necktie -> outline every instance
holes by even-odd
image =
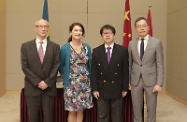
[[[38,49],[39,56],[41,63],[43,63],[44,55],[43,47],[42,46],[43,42],[40,42],[39,51]]]
[[[107,59],[109,65],[110,63],[110,51],[111,47],[107,47]]]
[[[140,59],[142,60],[144,53],[144,39],[141,39],[140,50]]]

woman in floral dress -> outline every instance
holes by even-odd
[[[90,81],[91,61],[91,50],[90,46],[86,43],[83,43],[81,40],[84,35],[84,28],[82,24],[78,23],[74,23],[70,25],[69,30],[70,35],[71,35],[67,43],[61,47],[60,53],[61,65],[59,71],[62,76],[63,76],[64,88],[64,92],[65,110],[69,111],[68,118],[68,122],[82,122],[83,120],[83,110],[85,109],[89,109],[93,107],[93,103],[90,85]]]

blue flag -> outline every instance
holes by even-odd
[[[48,21],[49,22],[48,8],[48,1],[46,0],[44,0],[43,13],[42,17],[43,19]],[[50,40],[50,37],[49,30],[46,36],[47,40]]]

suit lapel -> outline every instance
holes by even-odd
[[[118,50],[114,42],[113,51],[112,49],[112,54],[111,58],[110,63],[108,66],[108,68],[111,70],[107,70],[108,74],[109,77],[112,72],[111,68],[112,69],[116,69],[113,67],[115,67],[117,63],[116,62],[120,59],[118,59],[120,51],[119,53]]]
[[[142,61],[141,62],[140,57],[138,49],[138,38],[137,38],[134,43],[134,46],[135,54],[134,58],[138,58],[137,59],[140,64]]]
[[[142,63],[145,59],[149,51],[150,46],[151,48],[152,42],[150,36],[149,37],[146,49],[145,50],[144,55],[142,61]]]
[[[111,69],[114,69],[115,65],[117,64],[116,61],[118,61],[119,52],[118,52],[118,50],[115,43],[114,43],[113,49],[112,49],[111,59],[110,59],[110,64],[108,64],[108,62],[105,63],[108,65],[106,66],[106,71],[109,77],[111,72],[113,71]],[[107,56],[106,56],[106,59],[107,59]],[[106,61],[107,61],[107,60]],[[110,70],[109,69],[110,69]]]
[[[115,63],[118,59],[118,53],[119,53],[116,47],[116,46],[115,42],[114,44],[111,57],[110,64],[111,66],[115,66],[112,64],[116,64]]]
[[[100,55],[101,63],[102,61],[103,65],[108,64],[107,59],[106,52],[104,44],[103,44],[101,48]]]
[[[33,54],[36,58],[34,59],[38,60],[39,64],[40,62],[41,64],[39,56],[36,45],[35,38],[31,43],[31,49],[33,53]]]
[[[43,63],[41,63],[37,49],[35,40],[33,40],[31,46],[32,51],[35,56],[36,56],[36,61],[37,59],[39,63],[43,65],[47,59],[48,55],[49,56],[51,48],[51,44],[50,41],[47,41],[47,45],[46,50],[44,57]]]
[[[119,53],[115,43],[114,44],[111,57],[110,64],[108,64],[106,50],[104,44],[103,44],[102,48],[100,52],[102,52],[100,54],[101,56],[100,57],[103,64],[104,65],[107,67],[113,66],[118,59],[118,53]]]
[[[47,45],[45,54],[44,59],[42,64],[44,64],[48,57],[50,53],[51,47],[51,42],[49,41],[47,41]]]

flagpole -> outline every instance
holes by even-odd
[[[88,32],[88,0],[87,1],[87,34]]]
[[[149,24],[149,30],[148,34],[151,36],[153,36],[152,31],[153,31],[152,28],[152,23],[151,10],[152,5],[151,4],[147,7],[149,7],[147,16],[147,20]]]

